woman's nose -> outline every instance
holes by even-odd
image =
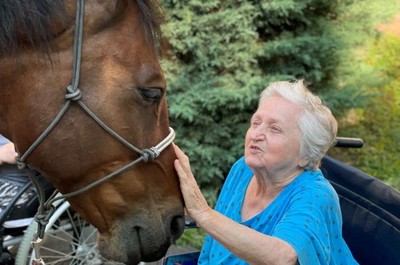
[[[259,140],[263,140],[265,138],[265,134],[263,133],[263,129],[262,127],[264,126],[260,125],[256,127],[251,129],[251,131],[250,135],[251,139],[256,141]]]

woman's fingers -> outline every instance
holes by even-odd
[[[212,210],[208,205],[206,200],[197,184],[197,183],[191,170],[190,163],[188,156],[177,146],[174,143],[173,146],[177,159],[173,162],[179,178],[181,191],[184,199],[186,208],[190,215],[196,222],[202,220],[208,220],[212,214]]]
[[[194,178],[192,173],[191,171],[190,162],[188,157],[177,145],[173,144],[173,146],[177,159],[174,163],[175,165],[175,169],[176,169],[178,174],[183,174],[186,176],[181,175],[180,177],[192,177]]]
[[[184,184],[188,185],[187,181],[188,177],[191,173],[190,167],[189,160],[186,155],[182,152],[180,148],[174,144],[173,143],[173,147],[177,158],[174,162],[175,169],[177,172],[181,183],[181,188],[186,188],[182,186]]]
[[[178,159],[183,158],[186,156],[183,152],[178,146],[173,143],[172,144],[172,145],[174,149],[176,155]]]
[[[187,174],[186,173],[183,169],[180,163],[179,159],[176,159],[174,162],[175,170],[177,171],[180,181],[185,178],[187,178]]]

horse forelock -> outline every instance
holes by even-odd
[[[17,53],[21,47],[28,45],[36,47],[49,48],[48,44],[51,39],[52,32],[50,30],[54,21],[62,22],[66,21],[63,2],[61,1],[47,0],[7,0],[3,1],[0,1],[0,54],[2,55],[6,53]]]
[[[38,48],[49,51],[50,47],[49,44],[56,35],[51,29],[54,27],[54,23],[62,23],[66,29],[69,27],[68,22],[70,22],[65,12],[64,1],[56,0],[4,0],[0,2],[0,56],[7,54],[17,54],[22,47],[27,46]],[[146,32],[147,38],[155,45],[161,36],[160,26],[164,19],[163,13],[159,3],[155,0],[130,0],[137,3],[140,11],[141,22]]]
[[[158,1],[156,0],[138,0],[135,2],[137,2],[141,15],[141,21],[146,31],[150,36],[148,36],[154,39],[154,38],[161,37],[161,32],[160,27],[161,25],[164,21],[164,15],[161,7]]]

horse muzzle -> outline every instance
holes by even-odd
[[[149,262],[159,260],[164,256],[171,244],[180,237],[184,230],[184,217],[180,214],[172,215],[162,219],[154,218],[154,216],[139,219],[135,217],[133,220],[125,220],[117,223],[114,227],[112,233],[104,233],[100,234],[98,242],[100,254],[107,260],[109,264],[119,264],[123,263],[129,265],[135,265],[142,261]],[[160,220],[166,220],[161,223]]]

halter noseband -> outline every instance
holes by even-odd
[[[162,151],[172,143],[175,137],[175,133],[173,129],[169,127],[169,134],[160,143],[153,147],[146,149],[140,149],[131,144],[109,127],[88,108],[81,100],[81,93],[78,87],[79,81],[82,52],[83,40],[84,0],[77,0],[75,26],[74,39],[72,80],[71,85],[67,86],[67,91],[65,97],[66,101],[57,115],[50,124],[44,131],[25,152],[22,156],[17,156],[17,164],[20,169],[26,170],[37,191],[39,200],[39,205],[38,212],[35,218],[38,223],[38,232],[36,242],[33,242],[36,255],[35,264],[45,264],[40,257],[38,244],[44,236],[45,228],[51,215],[55,211],[52,205],[55,201],[72,197],[82,193],[107,181],[113,177],[132,167],[141,161],[146,162],[153,160],[159,156]],[[53,130],[64,115],[72,102],[76,103],[101,127],[129,149],[139,154],[139,158],[129,163],[106,176],[91,183],[75,191],[66,194],[60,195],[56,197],[56,191],[45,203],[45,197],[44,192],[39,183],[30,165],[26,163],[26,159],[35,149],[49,134]]]

